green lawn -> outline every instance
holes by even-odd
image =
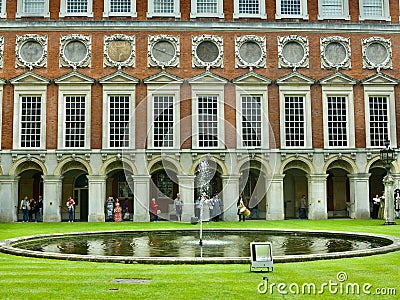
[[[151,265],[78,262],[19,257],[0,253],[0,299],[157,299],[300,299],[304,298],[325,299],[400,299],[400,252],[367,257],[297,263],[275,264],[273,272],[262,274],[249,272],[249,265]],[[290,220],[286,221],[250,221],[243,223],[224,222],[204,224],[204,228],[266,228],[289,229],[311,229],[376,233],[400,236],[400,226],[382,226],[383,220],[325,220],[319,221]],[[46,233],[107,230],[193,228],[199,226],[186,223],[160,222],[152,223],[0,223],[0,240],[18,236]],[[151,280],[146,284],[111,283],[115,278],[138,278]],[[364,285],[371,294],[367,295],[360,291],[360,295],[346,295],[346,286],[357,285],[362,289]],[[269,277],[268,286],[273,286],[273,293],[259,294],[258,288],[263,276]],[[328,284],[324,289],[324,294],[308,295],[308,288],[301,294],[302,284],[315,284],[318,293],[324,284]],[[341,291],[336,277],[339,272],[346,272],[347,280],[343,282]],[[395,288],[397,295],[388,296],[376,295],[377,291],[394,293],[390,288]],[[300,295],[293,294],[298,285],[300,289]],[[277,289],[279,283],[282,291],[287,295],[280,294]],[[283,288],[282,284],[288,285]]]

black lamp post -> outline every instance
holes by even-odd
[[[385,225],[396,225],[394,211],[394,199],[393,190],[394,180],[390,173],[391,165],[395,158],[395,151],[389,147],[390,143],[388,139],[385,142],[385,148],[380,150],[380,156],[381,160],[385,163],[386,175],[383,180],[385,188],[385,209],[384,213],[385,217]]]

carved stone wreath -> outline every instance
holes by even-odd
[[[223,61],[224,57],[223,46],[223,38],[218,36],[205,34],[198,36],[192,36],[192,67],[206,68],[207,70],[211,68],[223,68],[224,66]]]
[[[278,37],[278,48],[279,68],[297,68],[304,67],[309,68],[309,49],[308,38],[294,35],[289,35],[291,36]]]
[[[371,37],[366,39],[362,39],[362,54],[363,68],[370,69],[377,69],[379,73],[379,69],[392,69],[392,57],[391,40],[380,37]]]
[[[27,34],[22,36],[16,36],[16,57],[15,68],[22,67],[27,67],[32,70],[34,68],[47,67],[47,56],[48,38],[49,37],[35,34]]]
[[[245,35],[247,36],[235,37],[235,58],[236,68],[266,68],[266,36]]]
[[[168,67],[180,67],[180,36],[175,36],[164,34],[160,34],[162,35],[148,36],[148,67],[159,67],[163,68]],[[166,58],[165,60],[161,60],[156,56],[153,48],[158,46],[156,45],[163,42],[168,42],[173,48],[173,52],[169,53],[169,57],[165,56]]]
[[[69,35],[60,37],[60,67],[71,67],[75,69],[79,67],[91,67],[91,36],[87,36],[79,34],[73,34]]]
[[[332,37],[321,38],[320,41],[321,65],[321,68],[326,69],[351,69],[351,59],[350,38],[345,38],[338,36],[330,36]]]
[[[4,62],[4,36],[0,36],[0,68],[3,68]]]
[[[110,36],[106,35],[104,37],[104,52],[103,67],[117,67],[119,70],[123,67],[135,67],[136,50],[135,47],[135,36],[131,36],[123,34],[115,34]]]

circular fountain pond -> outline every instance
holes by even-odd
[[[199,246],[199,232],[195,230],[141,231],[114,231],[42,235],[12,239],[0,242],[0,251],[13,254],[26,256],[72,260],[80,260],[129,263],[249,263],[250,251],[249,242],[272,242],[274,262],[304,261],[309,260],[338,258],[370,255],[400,250],[400,239],[390,236],[353,233],[352,234],[337,232],[277,230],[218,230],[214,229],[203,231],[203,244]]]

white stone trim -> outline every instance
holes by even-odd
[[[323,85],[322,88],[323,117],[324,148],[329,149],[343,149],[342,145],[339,147],[329,146],[328,121],[328,97],[346,97],[347,135],[347,143],[349,145],[345,148],[355,148],[355,138],[354,115],[354,100],[353,85]]]
[[[210,17],[215,17],[223,19],[224,18],[223,7],[223,0],[217,0],[217,12],[215,13],[198,13],[197,10],[197,0],[191,0],[191,9],[190,18]]]
[[[75,69],[78,67],[91,67],[92,45],[92,37],[90,36],[79,34],[72,34],[67,36],[61,35],[60,38],[60,58],[59,67],[71,67]],[[86,54],[82,60],[76,62],[69,60],[65,53],[65,49],[68,44],[77,41],[78,41],[85,45],[86,50]]]
[[[233,17],[234,19],[243,18],[254,18],[267,19],[266,8],[265,4],[265,0],[258,0],[259,4],[259,14],[247,14],[239,13],[239,0],[234,0],[234,10]]]
[[[275,17],[276,19],[289,18],[300,18],[306,20],[309,18],[307,6],[307,0],[301,0],[301,4],[300,14],[296,15],[285,14],[281,14],[281,1],[283,0],[276,0],[276,13]]]
[[[285,109],[284,105],[285,97],[295,96],[293,97],[299,96],[304,98],[305,110],[304,114],[305,120],[305,138],[304,145],[302,149],[312,149],[312,127],[311,108],[311,104],[310,85],[280,85],[279,88],[280,110],[280,137],[281,149],[298,149],[298,147],[286,146],[285,131]]]
[[[129,143],[127,148],[135,148],[135,131],[136,127],[135,118],[135,104],[136,84],[120,84],[116,85],[112,84],[103,84],[103,116],[102,133],[103,131],[102,148],[105,149],[120,149],[120,147],[110,147],[109,144],[110,131],[109,122],[109,112],[110,108],[109,103],[109,96],[130,96],[129,109],[130,114],[129,127],[130,132],[129,135]]]
[[[6,6],[7,0],[0,0],[1,4],[2,4],[0,12],[0,18],[7,18]]]
[[[0,68],[3,68],[4,62],[4,36],[0,36]]]
[[[46,116],[47,84],[18,84],[14,85],[14,104],[13,127],[13,149],[46,149]],[[24,148],[20,147],[21,135],[20,137],[21,106],[20,98],[24,96],[28,96],[41,97],[41,124],[40,130],[41,134],[40,137],[40,147],[34,147]]]
[[[262,122],[261,129],[261,149],[269,149],[269,133],[270,127],[268,115],[268,86],[260,84],[258,85],[244,85],[236,86],[236,124],[237,146],[238,149],[255,149],[255,147],[247,147],[243,145],[242,134],[242,121],[241,100],[242,96],[257,96],[261,97],[261,118]]]
[[[104,6],[103,17],[108,18],[106,17],[119,16],[125,16],[134,18],[137,17],[136,2],[136,0],[130,0],[131,6],[131,11],[126,13],[119,13],[111,12],[111,0],[104,0]]]
[[[235,67],[238,68],[266,68],[266,36],[244,35],[246,36],[235,37]],[[246,59],[241,56],[240,51],[241,46],[247,42],[251,42],[255,43],[260,47],[261,55],[257,61],[248,63]]]
[[[60,8],[59,17],[61,18],[70,16],[87,17],[93,17],[93,0],[87,0],[87,12],[85,13],[68,13],[67,10],[67,1],[70,1],[68,0],[61,0],[60,4]]]
[[[180,36],[175,36],[164,34],[159,34],[161,35],[148,36],[148,66],[165,68],[166,67],[180,67]],[[174,55],[169,61],[165,62],[159,61],[153,54],[153,48],[157,43],[163,41],[165,41],[170,43],[174,48]]]
[[[90,149],[91,127],[91,84],[60,84],[58,90],[58,149],[73,149],[64,147],[65,137],[65,106],[65,97],[70,96],[81,96],[85,97],[85,123],[86,127],[85,138],[85,146],[80,149]]]
[[[224,58],[223,41],[223,37],[212,35],[204,34],[199,36],[192,36],[192,67],[194,68],[196,67],[209,69],[210,68],[219,68],[217,67],[224,68]],[[197,48],[201,43],[206,41],[211,42],[218,48],[218,55],[213,61],[209,62],[203,61],[197,54]]]
[[[47,67],[48,41],[48,35],[27,34],[22,36],[16,35],[16,59],[15,66],[16,68],[21,67],[27,67],[32,70],[35,66],[35,68]],[[26,61],[21,54],[21,50],[24,44],[28,42],[32,42],[32,41],[37,43],[41,46],[42,50],[42,54],[40,58],[33,62],[31,61]]]
[[[339,69],[351,69],[351,57],[350,38],[345,38],[338,36],[331,36],[327,37],[320,37],[321,68],[326,69],[332,69],[330,68]],[[341,45],[346,53],[345,52],[345,57],[341,62],[337,63],[331,62],[327,56],[326,50],[327,46],[332,43],[336,43]],[[329,51],[328,54],[329,57]]]
[[[343,15],[337,15],[333,16],[329,15],[324,15],[323,12],[323,4],[324,0],[319,0],[318,3],[318,20],[341,19],[346,20],[350,20],[349,9],[349,1],[347,0],[342,0]]]
[[[309,42],[308,37],[304,37],[295,35],[288,36],[277,36],[278,42],[278,68],[298,68],[302,67],[309,68]],[[303,51],[303,57],[297,62],[292,62],[288,60],[285,56],[284,50],[286,45],[292,43],[297,43],[302,47]]]
[[[363,6],[364,4],[364,0],[359,0],[359,19],[360,21],[369,20],[374,20],[391,21],[390,11],[389,6],[389,0],[382,0],[383,6],[382,16],[366,16],[364,10]]]
[[[389,124],[388,129],[388,135],[390,142],[390,147],[397,148],[396,122],[395,96],[394,91],[394,87],[386,85],[378,86],[380,85],[364,85],[364,98],[365,120],[366,146],[366,148],[375,148],[379,149],[383,147],[372,147],[370,137],[370,124],[369,120],[370,116],[369,103],[369,97],[379,96],[384,97],[388,97],[388,113],[389,111],[388,120]]]
[[[16,17],[17,19],[23,17],[39,17],[50,18],[49,4],[50,0],[44,0],[44,12],[42,13],[34,13],[24,12],[24,4],[25,0],[18,0],[17,5]],[[6,0],[3,1],[3,6],[5,6],[5,4]]]
[[[148,139],[147,148],[150,149],[180,149],[180,91],[181,83],[170,83],[166,85],[160,84],[148,84],[147,87],[147,141]],[[153,138],[154,132],[153,120],[154,118],[154,105],[153,98],[157,96],[173,96],[173,118],[174,122],[173,133],[173,147],[155,147]]]
[[[377,69],[378,71],[382,69],[392,69],[392,47],[391,40],[389,37],[388,39],[381,37],[371,37],[369,38],[361,39],[362,47],[362,56],[363,68],[366,69]],[[367,48],[372,44],[378,44],[385,48],[387,56],[385,60],[384,61],[380,63],[376,63],[368,57]]]
[[[224,114],[224,84],[200,84],[192,83],[192,145],[192,149],[225,149],[225,144],[224,121],[225,123]],[[216,96],[217,98],[218,127],[218,147],[199,147],[198,132],[198,97],[202,96]]]
[[[180,1],[178,0],[174,0],[174,9],[173,13],[156,13],[154,10],[154,1],[156,0],[148,0],[148,8],[147,15],[146,13],[147,18],[158,17],[172,17],[179,18],[181,17],[180,8]]]

